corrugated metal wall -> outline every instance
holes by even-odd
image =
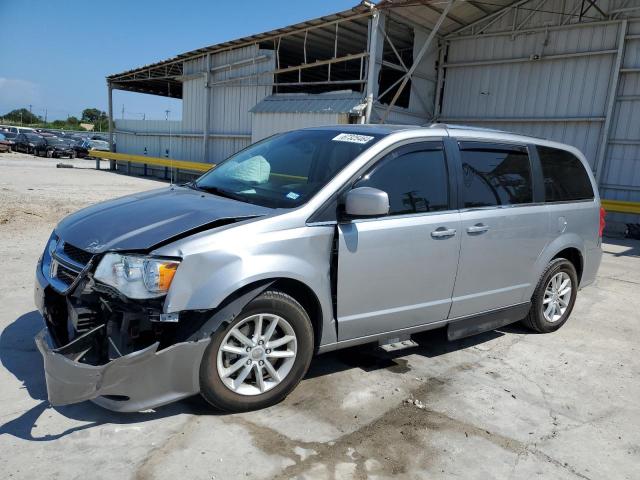
[[[212,71],[209,104],[210,125],[209,154],[205,160],[210,163],[216,163],[251,143],[251,115],[248,111],[265,97],[271,94],[273,77],[269,72],[275,68],[274,51],[260,50],[254,45],[212,55],[211,60]],[[186,131],[204,133],[206,118],[205,108],[206,103],[205,80],[203,76],[186,80],[183,85],[183,127]],[[185,159],[203,161],[204,155],[204,146],[202,138],[193,138],[185,141],[184,149]],[[185,75],[195,74],[206,71],[206,59],[205,57],[185,63]],[[236,81],[232,84],[223,82],[228,79],[248,76],[255,73],[261,74],[254,77]],[[256,58],[255,62],[237,63]]]
[[[183,145],[184,139],[180,136],[183,132],[182,122],[176,121],[116,119],[114,120],[116,133],[116,151],[140,155],[145,155],[145,147],[147,156],[164,157],[169,149],[169,157],[176,159],[186,159],[183,155]]]
[[[440,120],[444,122],[469,124],[518,132],[547,138],[574,145],[584,152],[595,171],[599,157],[604,158],[600,183],[601,195],[605,198],[640,202],[640,21],[628,20],[621,71],[617,72],[616,65],[623,26],[622,19],[584,24],[580,26],[561,25],[562,19],[543,7],[541,12],[532,14],[524,30],[544,26],[535,31],[502,34],[527,16],[529,12],[521,11],[516,23],[511,13],[480,35],[466,37],[450,38],[445,71],[445,81]],[[610,93],[617,88],[617,96],[610,118],[611,126],[607,137],[605,130]],[[630,3],[604,2],[601,8],[638,5],[639,0]],[[637,216],[611,215],[611,220],[637,222]],[[565,12],[579,7],[580,0],[566,0]]]
[[[344,114],[308,113],[252,113],[253,118],[252,127],[252,143],[277,133],[288,131],[304,127],[309,127],[322,126],[336,124],[344,124],[348,123],[348,115]]]
[[[167,148],[171,158],[185,160],[217,163],[250,144],[252,134],[250,109],[271,93],[272,71],[275,67],[273,52],[258,49],[256,45],[211,55],[211,67],[209,103],[209,138],[208,158],[205,159],[204,138],[206,119],[206,93],[205,84],[206,56],[185,63],[184,72],[186,78],[183,84],[182,121],[169,121],[115,120],[117,151],[143,155],[146,146],[148,156],[165,156]],[[252,75],[257,72],[258,76],[238,80],[232,84],[224,83],[225,80]]]
[[[540,136],[575,145],[582,150],[594,166],[606,112],[606,102],[617,48],[618,24],[539,31],[530,35],[477,37],[452,41],[448,54],[442,112],[442,121],[475,124]],[[527,59],[534,55],[540,55],[540,60],[517,62],[513,59]],[[551,56],[585,54],[582,56],[545,58]]]
[[[628,24],[625,40],[625,46],[612,120],[604,167],[601,182],[601,192],[604,197],[610,199],[640,202],[640,21],[633,21]],[[634,215],[615,215],[618,221],[638,223],[638,217]]]

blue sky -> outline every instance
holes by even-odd
[[[16,108],[32,106],[33,113],[43,116],[47,108],[49,120],[66,118],[69,114],[79,116],[82,108],[93,107],[107,110],[106,76],[167,58],[183,52],[224,41],[269,30],[353,7],[358,0],[272,0],[268,1],[248,0],[223,1],[109,0],[98,2],[71,0],[0,0],[0,115]],[[143,112],[148,119],[163,119],[167,108],[171,110],[171,119],[179,119],[181,102],[160,97],[114,91],[114,115],[119,119],[124,104],[126,118],[140,118]]]

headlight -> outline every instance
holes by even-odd
[[[94,277],[97,281],[113,286],[126,296],[133,299],[142,299],[158,297],[167,293],[180,262],[174,260],[167,260],[135,255],[122,255],[114,253],[108,253],[103,257],[96,270]]]

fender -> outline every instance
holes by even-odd
[[[188,341],[196,341],[206,339],[225,323],[230,323],[243,309],[246,305],[258,296],[275,282],[275,280],[271,281],[265,281],[260,283],[246,292],[239,295],[231,299],[213,313],[213,315],[194,333],[188,339]]]
[[[573,248],[577,249],[584,260],[585,256],[585,248],[583,239],[579,235],[569,232],[559,236],[551,241],[542,251],[535,263],[533,267],[532,275],[529,289],[524,294],[523,301],[528,301],[532,295],[544,270],[548,264],[559,252],[568,248]]]
[[[279,231],[258,233],[246,231],[253,225],[244,225],[222,232],[206,235],[198,239],[184,239],[179,249],[184,259],[177,271],[164,305],[165,313],[187,310],[209,310],[228,319],[228,312],[218,314],[225,307],[224,302],[236,294],[254,286],[283,279],[291,279],[303,284],[314,293],[319,303],[322,314],[321,343],[334,342],[336,336],[331,291],[330,264],[334,232],[333,226],[304,227]],[[211,325],[215,326],[224,321],[217,316]],[[233,307],[240,310],[258,293],[244,303]],[[155,254],[166,255],[163,251],[159,251]]]

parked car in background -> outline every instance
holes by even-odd
[[[15,139],[17,135],[17,134],[10,132],[5,132],[7,131],[3,132],[2,133],[3,138],[4,137],[2,141],[5,145],[8,145],[10,150],[15,150]]]
[[[43,137],[39,135],[31,133],[20,133],[16,136],[15,145],[15,150],[20,152],[29,153],[35,153],[36,146],[40,144],[44,141]]]
[[[0,133],[0,152],[9,152],[11,151],[13,142],[7,140],[4,134]]]
[[[4,132],[0,132],[5,136],[5,141],[10,142],[12,145],[12,150],[15,150],[15,144],[16,138],[18,134],[12,132],[6,131],[2,131]]]
[[[49,158],[58,158],[63,157],[76,158],[76,151],[71,147],[69,143],[55,136],[50,136],[48,137],[44,137],[42,142],[36,145],[34,154],[37,156],[45,156]]]
[[[89,152],[89,147],[87,142],[82,139],[72,138],[67,140],[69,145],[75,152],[78,158],[86,158]]]
[[[93,140],[93,139],[88,141],[88,142],[90,149],[92,149],[102,151],[109,151],[109,145],[107,141],[101,140]]]
[[[144,410],[198,393],[214,406],[229,412],[264,408],[282,400],[303,379],[314,354],[371,342],[393,344],[417,332],[444,327],[451,341],[521,321],[534,332],[547,333],[558,330],[569,319],[579,289],[594,282],[602,254],[603,213],[594,177],[584,155],[573,147],[548,140],[494,131],[437,124],[427,128],[371,125],[320,127],[274,135],[235,154],[194,181],[116,199],[69,215],[56,226],[36,267],[35,302],[47,325],[35,340],[43,356],[49,400],[54,406],[91,399],[106,408],[122,411]]]
[[[11,126],[7,126],[8,131],[15,133],[32,133],[37,134],[36,130],[34,128],[26,127]]]

